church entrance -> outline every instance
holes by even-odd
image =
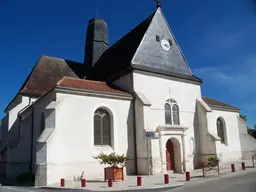
[[[174,149],[172,141],[169,139],[166,144],[166,159],[167,171],[173,170],[175,169],[174,164]]]
[[[175,138],[170,138],[166,143],[166,167],[167,171],[177,171],[179,170],[179,166],[181,166],[181,157],[180,146],[179,141]]]

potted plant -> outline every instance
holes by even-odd
[[[211,167],[215,167],[219,165],[219,160],[217,156],[210,156],[208,159],[208,166]]]
[[[123,155],[118,155],[114,153],[108,154],[108,155],[101,152],[98,156],[94,157],[94,158],[99,160],[100,164],[108,165],[109,166],[104,169],[104,180],[112,179],[113,181],[120,180],[124,180],[124,178],[123,167],[124,167],[127,160],[127,157]]]

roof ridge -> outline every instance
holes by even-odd
[[[65,61],[65,59],[57,57],[45,55],[41,55],[42,58],[47,58],[54,59],[61,60]]]
[[[64,80],[64,79],[68,78],[65,76],[59,80],[59,81],[55,84],[59,86],[61,82],[62,83]]]
[[[87,77],[91,80],[92,77],[97,79],[98,80],[103,80],[105,81],[111,76],[115,73],[128,67],[142,40],[153,18],[157,11],[154,11],[153,13],[141,22],[134,27],[127,33],[108,48],[100,57],[95,64],[90,72]]]
[[[110,48],[116,44],[118,44],[118,42],[119,42],[123,39],[128,35],[136,30],[138,27],[149,19],[151,20],[149,23],[149,24],[146,30],[144,31],[146,32],[147,31],[150,24],[153,18],[157,11],[157,10],[155,11],[149,16],[141,22],[133,27],[132,28],[132,29],[123,36],[112,45],[111,44]],[[145,35],[145,33],[144,34],[142,37],[142,39]]]

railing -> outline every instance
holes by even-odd
[[[256,161],[256,155],[252,155],[252,163],[253,167],[255,167]]]
[[[208,172],[213,171],[217,173],[219,175],[220,173],[219,162],[215,163],[211,162],[207,162],[206,164],[206,162],[202,162],[202,166],[203,176],[204,178]]]

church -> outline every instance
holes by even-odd
[[[1,176],[8,178],[14,178],[22,172],[31,172],[35,174],[35,185],[40,186],[59,182],[60,178],[71,179],[80,175],[84,171],[84,178],[89,179],[103,178],[104,168],[94,157],[101,152],[108,153],[125,154],[128,158],[125,168],[125,175],[148,175],[148,148],[144,133],[150,131],[159,137],[149,140],[150,168],[151,174],[160,174],[170,171],[181,173],[199,168],[202,161],[213,155],[217,155],[222,166],[249,158],[256,152],[256,141],[248,135],[246,123],[240,117],[240,108],[207,97],[203,97],[201,93],[202,80],[194,75],[179,46],[164,15],[159,2],[155,11],[148,17],[114,44],[109,47],[108,40],[108,25],[102,18],[89,19],[86,35],[84,63],[47,56],[41,56],[16,95],[5,109],[6,116],[2,119],[1,140]]]

